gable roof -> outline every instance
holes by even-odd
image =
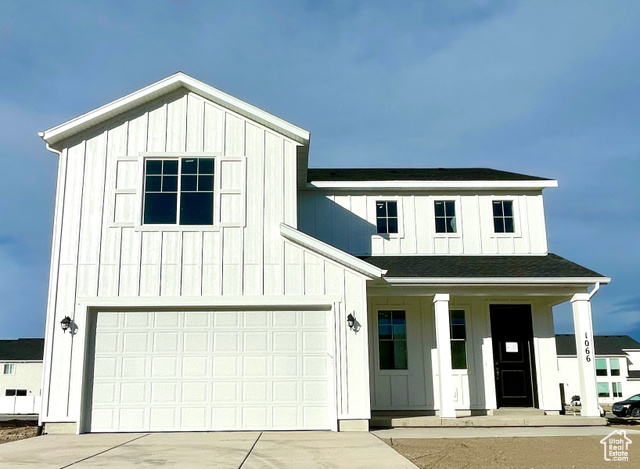
[[[598,282],[607,283],[611,280],[600,274],[554,254],[536,256],[532,255],[524,256],[511,255],[495,256],[441,256],[437,255],[423,256],[374,256],[360,257],[365,261],[387,271],[385,278],[412,278],[436,281],[444,278],[448,283],[452,281],[468,282],[475,280],[486,282],[493,278],[501,282],[508,280],[523,279],[527,282],[537,279],[544,281],[556,281],[564,279],[574,279],[582,283],[593,283]]]
[[[56,148],[56,144],[78,133],[100,124],[121,114],[145,104],[182,87],[237,113],[247,118],[259,123],[304,145],[309,145],[309,132],[271,114],[180,72],[166,78],[114,101],[50,129],[39,133],[45,142],[52,148]]]
[[[594,351],[596,355],[625,355],[624,350],[635,349],[640,350],[640,343],[627,335],[594,335]],[[556,334],[555,338],[556,342],[557,356],[565,355],[576,356],[576,346],[574,334]]]
[[[0,340],[0,361],[40,361],[43,359],[44,339],[40,338],[21,338],[14,340]]]
[[[343,169],[321,168],[308,168],[308,181],[388,181],[392,180],[399,181],[551,181],[551,179],[486,168],[355,168]]]

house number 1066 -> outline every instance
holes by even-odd
[[[588,338],[588,334],[586,332],[585,334],[585,338],[584,342],[586,358],[585,358],[588,363],[589,361],[590,363],[591,359],[590,342]]]

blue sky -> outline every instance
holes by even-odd
[[[79,1],[31,2],[4,0],[0,3],[0,176],[0,338],[43,336],[57,160],[36,134],[172,74],[181,71],[311,131],[311,167],[489,167],[558,179],[560,187],[544,191],[550,250],[614,279],[593,298],[595,334],[629,334],[640,340],[640,60],[640,2],[502,1],[365,1],[134,1],[93,2]],[[562,305],[554,314],[557,332],[572,332],[570,306]]]

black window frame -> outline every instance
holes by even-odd
[[[186,156],[148,157],[144,159],[143,170],[142,211],[141,222],[143,226],[216,226],[215,212],[216,180],[216,158],[212,156]]]
[[[451,309],[449,312],[450,336],[451,350],[451,360],[452,370],[468,370],[468,364],[467,355],[466,312],[464,309]],[[463,322],[459,322],[461,318]],[[461,330],[463,334],[459,334]]]
[[[455,200],[434,200],[435,226],[435,232],[439,234],[457,234],[456,204]]]
[[[378,322],[378,361],[379,369],[383,371],[404,371],[408,370],[408,353],[407,328],[407,319],[405,310],[379,310],[377,314]]]
[[[376,200],[376,230],[377,234],[399,234],[398,200]]]
[[[492,213],[493,217],[494,233],[512,234],[516,232],[515,227],[514,200],[492,200]]]
[[[24,397],[28,395],[28,391],[25,389],[6,389],[5,392],[5,397]]]

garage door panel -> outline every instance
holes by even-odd
[[[333,426],[330,422],[332,395],[330,388],[331,361],[329,355],[328,313],[324,311],[301,312],[289,311],[163,312],[98,313],[95,348],[91,426],[92,431],[258,430],[279,429],[329,429]]]

